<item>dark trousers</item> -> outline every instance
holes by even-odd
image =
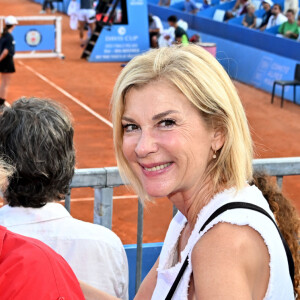
[[[52,1],[53,0],[44,0],[42,8],[43,10],[47,10],[46,9],[49,4],[51,10],[55,9],[54,8]]]

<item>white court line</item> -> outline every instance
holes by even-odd
[[[20,64],[33,73],[38,77],[53,87],[67,97],[90,113],[98,119],[112,128],[113,128],[113,124],[109,121],[97,113],[85,104],[60,87],[50,80],[41,74],[25,64],[21,61],[18,61],[19,65]]]

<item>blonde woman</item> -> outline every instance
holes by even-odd
[[[178,208],[178,212],[171,222],[159,258],[143,282],[135,299],[294,299],[294,290],[299,293],[299,261],[297,257],[297,248],[292,248],[295,264],[295,269],[290,251],[276,228],[274,216],[265,198],[255,185],[249,185],[252,178],[252,142],[244,110],[235,88],[222,66],[207,52],[194,44],[153,50],[135,58],[124,68],[116,83],[112,98],[112,112],[114,128],[114,142],[118,165],[122,176],[127,179],[144,202],[159,197],[166,197]],[[293,243],[298,233],[297,220],[285,230]],[[280,227],[285,227],[285,223],[280,223]]]

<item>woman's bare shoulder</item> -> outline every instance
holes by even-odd
[[[268,250],[260,234],[255,230],[248,226],[240,226],[227,223],[218,223],[205,233],[195,246],[192,253],[192,262],[194,279],[196,294],[201,291],[201,295],[207,295],[206,299],[213,299],[213,297],[218,297],[222,295],[222,299],[251,299],[253,294],[258,294],[263,296],[268,284],[269,276],[269,255]]]

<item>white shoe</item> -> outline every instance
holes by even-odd
[[[38,13],[43,14],[47,13],[46,12],[45,10],[42,10]]]
[[[58,11],[54,8],[52,11],[52,13],[56,13]]]

